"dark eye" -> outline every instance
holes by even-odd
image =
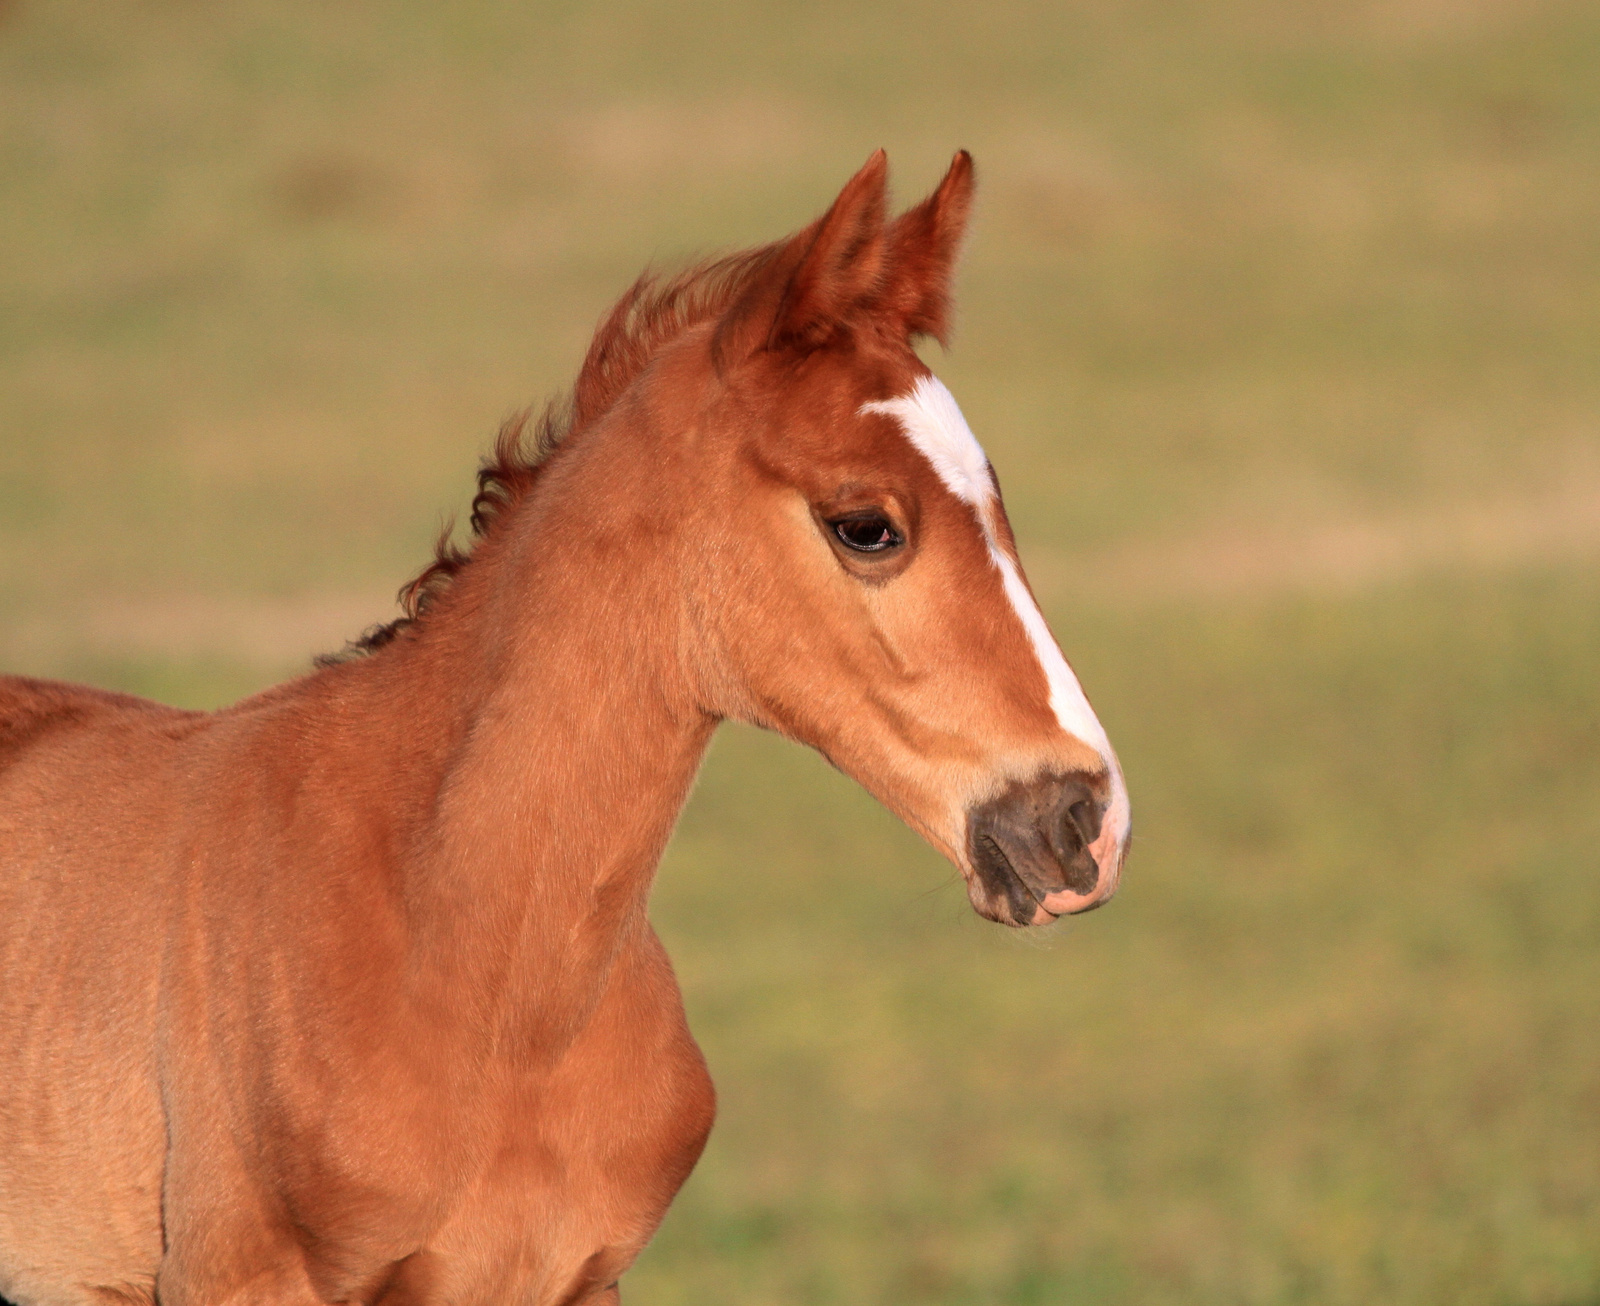
[[[863,552],[876,552],[890,549],[901,543],[901,539],[887,518],[873,515],[846,519],[833,523],[833,530],[840,541],[853,550]]]

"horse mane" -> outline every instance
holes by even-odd
[[[624,293],[600,321],[570,393],[551,399],[535,421],[527,408],[503,422],[491,452],[481,460],[469,517],[470,534],[464,546],[454,541],[455,520],[445,522],[428,565],[396,594],[404,616],[372,627],[339,652],[317,657],[316,666],[327,666],[371,653],[414,629],[458,574],[471,563],[480,544],[529,494],[551,454],[606,414],[662,348],[694,327],[725,312],[781,247],[779,242],[696,263],[667,279],[648,269]]]

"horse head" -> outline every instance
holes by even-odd
[[[1114,893],[1129,841],[1129,802],[1116,754],[1046,624],[1024,577],[994,472],[952,395],[913,352],[919,336],[947,337],[950,278],[974,191],[971,159],[962,151],[927,200],[886,221],[886,160],[880,151],[849,181],[825,215],[799,233],[746,259],[732,302],[657,359],[648,388],[659,401],[677,395],[676,429],[660,464],[662,492],[680,476],[686,591],[684,657],[704,711],[769,727],[820,751],[919,832],[961,870],[977,912],[1008,925],[1038,924],[1097,906]]]

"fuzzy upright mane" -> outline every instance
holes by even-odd
[[[454,541],[454,521],[447,522],[438,539],[433,560],[397,593],[404,616],[369,629],[341,652],[317,658],[318,665],[328,665],[381,648],[417,624],[448,585],[473,559],[478,541],[491,534],[532,488],[544,463],[559,446],[581,433],[608,412],[661,349],[686,331],[725,312],[781,246],[773,244],[698,263],[666,280],[646,270],[601,320],[570,393],[551,400],[535,422],[527,409],[503,422],[491,452],[480,463],[469,519],[470,535],[464,547]]]

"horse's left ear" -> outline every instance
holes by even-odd
[[[898,322],[908,338],[930,335],[946,345],[949,330],[951,277],[969,215],[974,188],[974,170],[970,153],[958,150],[943,181],[929,197],[894,220],[887,229],[888,266],[878,312],[887,321]]]
[[[844,327],[862,305],[876,302],[884,261],[887,158],[880,148],[846,184],[828,211],[820,219],[772,249],[765,264],[719,323],[711,347],[719,365],[762,350],[796,349],[803,353],[822,344]]]

